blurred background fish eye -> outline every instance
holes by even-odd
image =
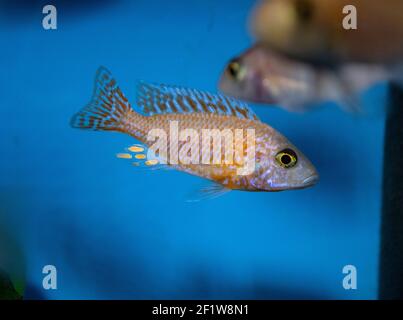
[[[213,200],[191,203],[184,202],[186,194],[199,187],[202,179],[174,171],[143,172],[117,160],[114,155],[135,142],[130,137],[116,133],[86,133],[69,127],[69,118],[90,100],[94,73],[101,64],[112,69],[130,102],[135,103],[135,84],[138,80],[179,85],[216,92],[217,82],[230,58],[253,46],[254,42],[246,25],[255,4],[249,0],[229,1],[202,0],[186,1],[139,0],[133,1],[51,1],[57,8],[57,30],[43,30],[42,23],[44,1],[16,1],[0,0],[0,65],[1,117],[0,200],[0,229],[16,245],[2,251],[20,265],[21,271],[15,275],[0,251],[0,269],[9,274],[16,290],[27,299],[148,298],[172,299],[181,298],[310,299],[376,299],[377,292],[384,116],[379,107],[385,104],[385,82],[375,85],[360,97],[366,110],[375,110],[365,117],[357,116],[336,107],[333,101],[319,101],[320,108],[304,113],[286,112],[279,106],[250,105],[262,120],[282,132],[313,162],[321,177],[319,185],[308,189],[276,193],[234,192]],[[42,268],[46,265],[55,265],[60,276],[57,290],[44,290]],[[358,290],[344,290],[342,283],[344,265],[355,265],[358,273]],[[314,13],[307,0],[298,6],[300,16],[307,20]],[[239,75],[240,69],[234,65],[233,73]],[[281,77],[271,83],[282,83]]]

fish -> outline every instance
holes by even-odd
[[[399,0],[377,1],[363,0],[264,0],[258,2],[249,18],[250,31],[257,41],[293,58],[314,64],[325,65],[336,65],[353,62],[378,64],[390,66],[400,65],[403,61],[403,1]],[[352,25],[353,17],[355,21]]]
[[[276,105],[290,112],[302,112],[309,111],[320,103],[334,101],[345,110],[351,112],[361,112],[362,108],[359,99],[359,94],[377,83],[385,82],[391,79],[391,74],[382,66],[370,64],[346,63],[336,68],[327,68],[292,59],[268,47],[258,43],[228,62],[221,75],[218,84],[219,90],[224,94],[252,103]]]
[[[159,162],[162,168],[167,167],[206,179],[212,183],[200,192],[200,196],[214,197],[232,190],[245,191],[280,191],[306,188],[315,184],[319,178],[317,171],[313,165],[287,138],[270,126],[262,122],[247,104],[221,94],[216,94],[178,86],[140,82],[137,86],[136,104],[134,108],[122,92],[109,70],[101,66],[96,73],[93,95],[90,102],[72,117],[70,123],[72,127],[87,130],[120,132],[131,136],[139,143],[128,148],[126,153],[119,153],[118,157],[130,161],[135,157],[144,168],[147,161]],[[234,134],[239,138],[233,149],[227,143]],[[217,136],[223,139],[214,145]],[[134,157],[133,154],[143,154],[147,156]]]

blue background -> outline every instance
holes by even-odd
[[[89,132],[72,129],[69,125],[70,117],[90,100],[96,68],[103,65],[111,70],[127,97],[134,103],[136,81],[141,80],[182,85],[215,92],[218,78],[226,62],[252,44],[245,22],[254,2],[225,0],[163,1],[138,0],[134,1],[54,1],[58,10],[58,30],[45,31],[42,26],[42,1],[2,1],[0,20],[0,116],[0,223],[22,250],[27,282],[26,298],[264,298],[375,299],[377,291],[383,125],[382,111],[377,111],[367,116],[354,116],[329,103],[308,114],[293,114],[268,106],[251,106],[261,119],[283,133],[311,159],[321,174],[321,183],[310,189],[277,193],[232,192],[216,199],[194,203],[185,203],[186,195],[204,184],[202,179],[174,171],[139,171],[114,156],[135,141],[127,135],[108,132]],[[49,264],[56,265],[58,272],[58,290],[42,290],[42,267]],[[342,267],[348,264],[356,265],[358,272],[358,289],[347,291],[342,288]],[[368,108],[382,108],[385,90],[381,85],[362,97]]]

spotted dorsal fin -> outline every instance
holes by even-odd
[[[257,116],[249,107],[246,103],[230,97],[220,94],[213,94],[197,90],[175,86],[152,84],[140,82],[137,89],[137,104],[144,114],[148,115],[174,113],[211,113],[223,115],[231,115],[241,118],[258,120]]]

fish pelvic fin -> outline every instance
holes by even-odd
[[[71,126],[75,128],[91,130],[99,130],[124,131],[124,120],[128,114],[132,111],[131,105],[121,91],[116,81],[105,67],[100,67],[97,71],[94,84],[94,91],[90,102],[81,110],[73,116],[70,122]]]
[[[204,186],[199,189],[193,191],[187,195],[186,202],[197,202],[216,198],[221,196],[231,191],[231,189],[227,188],[224,186],[220,184],[213,181],[208,181]]]

